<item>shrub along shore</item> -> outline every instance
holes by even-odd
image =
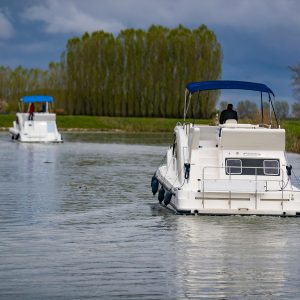
[[[169,118],[150,118],[128,117],[114,117],[92,116],[73,116],[57,115],[57,125],[60,131],[106,131],[143,132],[171,132],[176,124],[180,120]],[[286,151],[300,153],[300,121],[291,119],[281,121],[281,127],[286,129]],[[11,114],[0,115],[0,129],[5,131],[12,126],[12,123],[15,119],[15,115]],[[195,121],[198,124],[212,124],[212,120],[203,119]]]

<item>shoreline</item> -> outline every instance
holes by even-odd
[[[57,115],[56,121],[58,130],[62,132],[72,132],[87,133],[91,132],[96,133],[144,133],[172,133],[174,128],[178,121],[182,122],[182,119],[156,118],[130,117],[109,117],[103,116]],[[281,128],[286,129],[286,151],[296,153],[300,153],[300,120],[293,119],[281,120]],[[15,119],[15,114],[0,114],[0,132],[8,131]],[[201,125],[207,125],[212,123],[212,119],[198,119],[191,121]]]
[[[101,134],[101,133],[105,134],[109,133],[113,134],[115,133],[138,134],[167,134],[171,132],[167,131],[132,131],[117,129],[104,129],[102,130],[98,128],[58,128],[58,131],[62,133],[97,133]],[[9,127],[0,127],[0,133],[2,133],[7,132],[9,135]]]
[[[133,133],[141,134],[142,133],[147,134],[151,134],[155,133],[157,134],[162,133],[160,134],[168,133],[168,131],[131,131],[119,129],[102,129],[104,130],[97,128],[58,128],[58,131],[61,132],[74,132],[89,133],[93,132],[94,133]],[[0,132],[9,132],[9,128],[11,127],[0,127]]]

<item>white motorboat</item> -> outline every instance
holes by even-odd
[[[56,113],[50,113],[50,107],[53,102],[53,98],[50,96],[23,96],[20,101],[20,112],[16,113],[16,119],[13,123],[13,127],[10,128],[9,131],[13,140],[17,140],[21,142],[61,142],[63,141],[60,133],[58,132],[56,122]],[[34,105],[41,105],[41,109],[37,112],[34,111]],[[30,112],[24,112],[24,105],[29,105]]]
[[[263,84],[237,81],[207,81],[190,83],[186,86],[184,116],[184,123],[176,125],[174,131],[174,142],[167,151],[166,162],[157,169],[151,181],[153,195],[158,192],[158,200],[162,206],[172,210],[179,214],[220,215],[261,215],[284,216],[300,216],[300,190],[292,184],[292,167],[288,163],[285,152],[285,130],[280,128],[273,106],[274,94],[270,88]],[[186,122],[186,118],[189,106],[192,100],[192,95],[204,91],[222,89],[235,89],[259,91],[261,103],[261,123],[255,124],[246,124],[229,119],[224,124],[208,125],[199,125]],[[268,124],[263,123],[266,118],[263,111],[263,95],[267,95],[267,100],[269,104]]]

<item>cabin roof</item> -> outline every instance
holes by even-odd
[[[22,102],[25,103],[32,103],[45,102],[52,103],[53,101],[53,97],[44,95],[36,95],[34,96],[23,96],[21,99]]]
[[[275,96],[272,90],[264,84],[251,82],[241,81],[219,80],[215,80],[217,81],[208,81],[196,82],[188,83],[186,86],[187,91],[192,94],[199,91],[213,90],[226,89],[231,89],[250,90],[269,93]]]

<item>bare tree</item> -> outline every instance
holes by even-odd
[[[242,101],[238,102],[237,109],[238,114],[239,118],[243,119],[251,119],[255,117],[258,111],[256,103],[248,100],[244,100],[246,101]]]
[[[280,119],[284,119],[288,118],[289,114],[289,105],[287,101],[275,101],[274,106],[276,114],[279,118]]]
[[[300,63],[299,63],[294,66],[290,66],[289,68],[292,73],[292,83],[294,95],[296,101],[292,106],[292,115],[297,118],[300,118]]]

